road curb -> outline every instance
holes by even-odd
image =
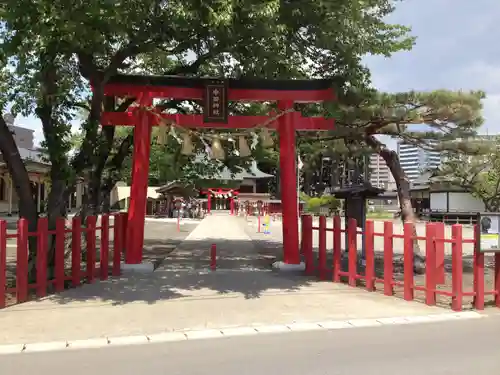
[[[317,322],[293,322],[289,324],[265,325],[257,325],[200,330],[185,330],[159,333],[148,335],[123,336],[113,337],[113,336],[80,340],[0,345],[0,355],[23,354],[30,353],[58,351],[138,345],[195,340],[210,339],[229,337],[292,332],[300,332],[326,330],[351,329],[370,327],[378,327],[409,324],[420,324],[483,318],[487,316],[470,310],[469,312],[449,313],[418,316],[394,317],[368,319],[336,320]]]

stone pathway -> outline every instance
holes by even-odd
[[[246,231],[246,223],[245,218],[232,216],[224,212],[214,212],[203,220],[165,260],[160,268],[164,270],[174,269],[193,270],[208,269],[210,265],[210,250],[212,245],[216,245],[217,269],[232,270],[269,269],[276,256],[275,252],[263,250],[253,242]]]

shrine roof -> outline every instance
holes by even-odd
[[[243,89],[266,90],[289,91],[319,91],[331,89],[333,84],[332,79],[291,79],[287,80],[279,79],[243,78],[239,79],[227,79],[228,89]],[[206,80],[216,80],[221,78],[205,77],[192,77],[161,75],[137,75],[119,74],[111,77],[106,84],[111,85],[116,84],[145,86],[167,86],[189,88],[203,88]]]

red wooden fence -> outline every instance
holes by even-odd
[[[87,218],[87,226],[83,228],[80,217],[74,217],[68,229],[66,218],[59,218],[56,223],[55,230],[49,230],[47,218],[39,218],[36,232],[28,232],[28,220],[20,219],[17,224],[17,229],[15,233],[8,233],[6,220],[0,220],[0,309],[14,303],[22,303],[34,296],[39,297],[44,297],[50,292],[59,292],[70,286],[77,287],[84,282],[91,283],[97,278],[105,281],[110,274],[115,276],[120,275],[121,255],[123,250],[126,221],[124,214],[115,214],[112,218],[114,223],[110,224],[110,215],[102,215],[100,226],[97,226],[97,219],[94,215]],[[29,242],[31,238],[36,239],[36,250],[34,279],[29,283]],[[54,239],[54,264],[53,271],[50,276],[48,263],[51,239]],[[82,261],[82,236],[85,236],[87,247],[85,264]],[[8,255],[8,239],[16,239],[15,251]],[[99,260],[97,260],[98,251],[96,235],[100,234],[99,245]],[[110,236],[113,230],[113,243],[110,249]],[[69,233],[71,239],[69,249],[67,243]]]
[[[394,233],[393,222],[389,221],[384,222],[384,232],[376,232],[374,221],[366,221],[364,232],[357,228],[355,219],[350,219],[346,229],[341,228],[341,217],[333,217],[333,227],[327,228],[326,217],[320,215],[318,226],[313,226],[313,217],[305,214],[302,218],[302,231],[301,250],[305,260],[307,275],[317,274],[321,279],[328,279],[330,273],[332,282],[346,281],[350,286],[355,287],[360,283],[369,291],[375,291],[379,284],[385,295],[392,296],[397,288],[402,289],[402,297],[409,301],[415,300],[415,292],[423,292],[425,303],[429,305],[436,305],[438,296],[451,298],[451,308],[456,311],[462,311],[464,297],[472,297],[473,307],[478,310],[485,309],[485,296],[493,296],[493,302],[496,307],[500,307],[500,253],[494,253],[494,261],[489,289],[485,289],[485,254],[479,251],[476,230],[473,238],[463,238],[462,225],[453,225],[451,238],[445,238],[445,227],[443,223],[427,223],[425,236],[415,236],[413,224],[405,223],[403,234]],[[426,270],[420,281],[416,282],[417,277],[414,273],[414,253],[413,248],[415,240],[425,241],[426,253]],[[395,270],[393,240],[398,238],[403,239],[404,249],[402,265],[403,271],[403,280],[395,280]],[[464,265],[463,244],[472,244],[474,248],[472,263],[472,278],[464,281]],[[365,261],[364,272],[358,268],[358,234],[363,234],[365,243]],[[451,283],[446,282],[450,269],[445,269],[445,243],[451,243]],[[376,237],[383,237],[383,249],[375,249],[374,244]],[[333,249],[327,250],[327,236],[332,236]],[[376,259],[383,263],[383,269],[376,273]],[[346,249],[342,249],[342,237],[347,232]],[[313,240],[317,234],[317,254],[314,250]],[[376,257],[375,250],[383,252],[383,256]]]

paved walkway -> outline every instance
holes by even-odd
[[[164,262],[161,268],[165,270],[195,270],[208,269],[210,264],[210,250],[212,245],[216,245],[217,263],[217,270],[237,270],[270,269],[272,263],[275,259],[277,253],[258,249],[246,232],[246,222],[244,218],[231,216],[225,212],[215,212],[207,217],[196,227]]]
[[[314,322],[330,320],[347,320],[437,314],[450,311],[417,303],[411,303],[339,284],[319,281],[299,275],[286,275],[269,270],[270,259],[249,239],[247,223],[241,218],[214,214],[204,219],[175,251],[169,255],[154,273],[126,275],[61,293],[44,299],[0,310],[0,344],[84,339],[98,337],[150,334],[174,330],[231,327],[261,324],[289,324],[295,322]],[[217,245],[220,268],[213,272],[208,271],[208,253],[211,242]]]

